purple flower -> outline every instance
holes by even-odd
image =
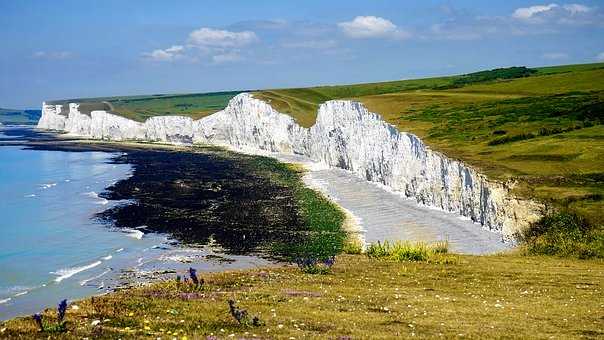
[[[323,260],[323,262],[327,267],[331,268],[335,262],[335,256],[333,256],[329,258]]]
[[[196,286],[197,284],[198,286],[199,282],[198,278],[196,274],[196,269],[192,268],[189,268],[189,272],[191,279]]]
[[[33,315],[33,318],[40,329],[40,331],[44,331],[44,328],[42,320],[42,315],[38,313],[37,313]]]
[[[58,323],[63,323],[63,319],[64,319],[67,307],[67,300],[65,299],[61,301],[58,306]]]

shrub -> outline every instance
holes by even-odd
[[[592,225],[584,218],[573,212],[567,211],[562,211],[542,218],[538,221],[532,224],[524,231],[518,234],[518,239],[526,253],[532,255],[551,255],[566,256],[582,258],[604,258],[604,233],[601,227],[596,227]]]

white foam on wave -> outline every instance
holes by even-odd
[[[48,189],[53,187],[57,185],[57,183],[45,183],[47,184],[42,184],[41,187],[43,189]]]
[[[110,260],[112,257],[112,255],[107,255],[107,256],[100,258],[103,260]]]
[[[139,240],[143,238],[145,234],[142,231],[134,229],[126,229],[125,231],[127,235],[128,236]]]
[[[12,300],[11,298],[5,298],[7,299],[2,299],[0,300],[0,304],[3,304],[8,302]]]
[[[100,274],[84,280],[80,281],[80,286],[84,286],[85,285],[89,282],[97,279],[105,275],[111,271],[111,269],[106,269],[105,271]]]
[[[123,251],[124,249],[125,248],[120,248],[118,249],[114,252],[118,253]]]
[[[29,194],[24,196],[24,197],[28,198],[32,198],[38,196],[35,194]]]
[[[65,279],[69,278],[78,273],[88,270],[97,266],[101,264],[103,262],[101,261],[97,261],[84,266],[61,269],[55,272],[51,272],[51,274],[55,275],[59,275],[58,276],[54,281],[58,283],[64,280]]]
[[[82,194],[84,195],[92,198],[96,200],[96,202],[94,203],[105,205],[109,203],[109,202],[107,199],[99,197],[97,193],[93,191],[92,191]]]
[[[13,296],[16,297],[28,294],[30,292],[28,291],[24,291],[17,293]]]

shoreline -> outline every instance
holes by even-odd
[[[115,291],[152,283],[184,272],[191,266],[203,272],[209,272],[262,267],[270,267],[283,264],[253,250],[248,256],[249,250],[235,248],[230,244],[231,249],[213,246],[213,239],[208,245],[199,244],[193,240],[188,241],[173,234],[174,230],[170,235],[172,239],[177,239],[177,242],[167,239],[165,245],[161,245],[156,248],[166,248],[162,254],[143,263],[137,263],[120,271],[113,271],[109,274],[105,273],[98,278],[86,279],[86,284],[110,288],[102,292]],[[17,147],[34,150],[77,152],[85,152],[96,151],[122,154],[117,156],[111,162],[129,153],[139,155],[133,158],[139,162],[146,163],[145,158],[155,154],[161,158],[176,155],[188,155],[192,157],[201,158],[208,154],[219,154],[227,151],[214,147],[205,147],[191,148],[187,146],[180,146],[160,144],[142,143],[105,142],[90,140],[83,140],[59,135],[57,139],[54,134],[44,133],[37,136],[35,132],[29,131],[32,135],[28,141],[11,142],[9,137],[0,141],[1,146]],[[159,236],[168,231],[160,229],[154,229],[153,224],[149,230],[141,230],[139,226],[147,224],[143,221],[131,221],[136,225],[119,226],[115,229],[124,232],[131,230],[141,234],[151,233]],[[99,194],[99,199],[120,200],[125,197],[109,197],[107,191]],[[263,240],[264,236],[250,237],[246,239],[244,234],[243,239],[251,243],[255,239]],[[210,188],[215,188],[224,189],[219,185]],[[123,163],[136,164],[127,160]],[[260,188],[267,186],[257,183]],[[237,162],[235,154],[232,162]],[[131,177],[118,182],[131,180]],[[182,186],[186,184],[175,180]],[[19,131],[27,134],[27,130]],[[186,170],[178,171],[184,174]],[[159,168],[166,168],[162,164]],[[195,178],[199,182],[205,181]],[[242,250],[246,253],[239,254]],[[235,244],[240,242],[231,242]]]

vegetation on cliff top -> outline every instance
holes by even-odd
[[[576,260],[551,257],[527,257],[511,255],[489,256],[456,256],[457,260],[446,264],[422,261],[418,262],[378,260],[362,255],[345,255],[337,258],[328,275],[310,275],[291,267],[208,274],[199,274],[205,281],[202,289],[194,290],[184,288],[174,280],[70,303],[66,316],[65,332],[40,332],[32,317],[19,318],[0,323],[0,338],[38,337],[67,339],[164,338],[192,339],[201,338],[341,338],[454,338],[458,337],[479,338],[561,338],[602,337],[602,285],[604,274],[604,262],[597,260]],[[229,311],[229,299],[235,300],[237,307],[259,317],[260,326],[238,322]],[[43,319],[51,323],[57,318],[54,309],[43,312]]]

